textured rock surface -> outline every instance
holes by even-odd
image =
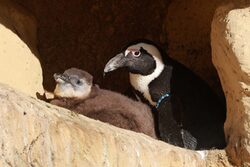
[[[36,23],[33,17],[22,8],[8,1],[0,0],[0,65],[0,70],[1,82],[8,84],[30,95],[35,96],[36,92],[43,92],[42,81],[42,71],[40,63],[36,56],[37,56],[36,43]]]
[[[249,138],[250,130],[250,59],[250,20],[250,8],[246,8],[234,9],[236,6],[230,5],[218,9],[214,17],[211,36],[212,40],[212,51],[213,61],[218,71],[226,97],[227,103],[227,117],[225,127],[226,138],[228,142],[228,145],[226,149],[228,154],[234,163],[239,166],[250,166],[250,136]]]
[[[1,138],[0,143],[1,147],[0,152],[0,166],[6,167],[9,166],[44,166],[48,167],[55,166],[61,167],[66,166],[82,166],[86,167],[101,166],[169,166],[175,167],[190,166],[228,166],[224,151],[211,151],[202,159],[200,155],[196,152],[175,147],[151,138],[145,135],[117,128],[107,124],[96,121],[69,111],[32,98],[20,93],[0,84],[0,104],[1,108],[0,113],[0,127],[1,129],[0,134]]]

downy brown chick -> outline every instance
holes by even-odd
[[[68,109],[84,115],[91,118],[105,122],[118,127],[146,134],[156,139],[153,116],[152,117],[151,109],[146,105],[135,101],[125,96],[118,93],[107,90],[101,89],[96,85],[93,85],[93,77],[88,73],[82,70],[75,68],[70,68],[62,74],[54,74],[54,78],[57,84],[54,92],[56,98],[51,101],[51,103]]]

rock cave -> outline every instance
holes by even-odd
[[[224,0],[200,1],[194,0],[182,1],[178,0],[114,1],[89,1],[83,0],[65,1],[0,0],[0,72],[1,76],[0,101],[2,107],[0,120],[1,134],[1,152],[0,166],[144,166],[250,166],[249,136],[250,132],[250,59],[248,55],[250,46],[248,42],[250,18],[250,4],[246,1]],[[105,63],[130,41],[141,38],[146,38],[152,40],[165,49],[169,56],[183,64],[207,82],[214,92],[219,96],[222,102],[226,99],[227,115],[224,127],[227,143],[225,150],[206,150],[204,158],[194,151],[175,147],[162,142],[154,140],[146,136],[123,130],[80,116],[73,116],[69,111],[41,102],[35,98],[37,92],[52,91],[54,87],[53,73],[63,71],[68,68],[73,67],[81,68],[95,75],[95,82],[107,89],[123,92],[129,84],[127,76],[124,71],[116,72],[110,77],[103,79],[102,74]],[[73,145],[65,149],[64,145]],[[72,143],[72,138],[77,142]]]

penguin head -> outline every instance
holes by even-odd
[[[92,85],[93,79],[92,75],[82,70],[75,68],[69,68],[71,69],[67,69],[63,74],[54,73],[54,78],[57,84],[56,85],[54,92],[55,95],[59,97],[69,98],[86,99],[89,95],[90,94]]]
[[[106,65],[104,69],[104,74],[115,70],[119,68],[126,68],[129,72],[130,79],[130,83],[133,87],[136,90],[143,94],[143,95],[153,107],[154,106],[156,105],[156,101],[153,100],[149,88],[149,84],[154,80],[161,74],[164,69],[165,65],[162,59],[161,53],[157,46],[152,43],[150,43],[141,41],[137,43],[134,43],[125,48],[122,52],[118,54],[110,60],[109,61]]]
[[[152,74],[157,67],[158,63],[163,65],[163,63],[160,52],[157,48],[157,47],[152,44],[150,44],[141,42],[129,46],[127,47],[120,53],[111,59],[109,61],[105,66],[104,70],[104,74],[115,70],[119,68],[127,68],[130,73],[144,75],[144,76]]]

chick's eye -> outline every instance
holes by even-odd
[[[133,52],[133,54],[135,57],[139,57],[141,53],[139,52],[141,51],[137,51]]]
[[[81,80],[77,80],[77,82],[75,82],[79,85],[83,82],[79,81]]]

